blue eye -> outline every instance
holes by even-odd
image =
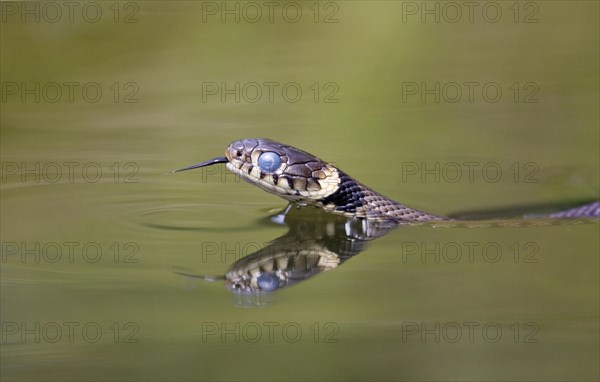
[[[258,160],[258,164],[261,170],[265,172],[270,173],[275,172],[279,167],[281,163],[281,160],[279,155],[273,152],[264,152],[259,156]]]
[[[279,288],[279,279],[276,274],[272,273],[264,273],[257,278],[257,284],[261,290],[266,291],[273,291]]]

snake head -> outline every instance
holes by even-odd
[[[313,155],[293,147],[268,139],[256,138],[234,141],[228,146],[225,154],[228,161],[227,168],[243,179],[270,193],[275,194],[287,200],[295,202],[303,202],[308,204],[326,197],[337,190],[340,180],[337,168]]]
[[[174,171],[175,172],[184,171],[209,166],[220,163],[225,163],[228,169],[246,181],[268,192],[279,196],[287,200],[299,203],[312,204],[334,193],[338,188],[340,181],[339,171],[332,165],[302,150],[269,139],[259,138],[236,140],[229,144],[225,152],[226,157],[218,157]]]

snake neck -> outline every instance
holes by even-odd
[[[392,221],[398,223],[410,223],[437,220],[447,220],[448,218],[434,215],[408,207],[384,196],[369,188],[342,171],[338,170],[339,174],[340,182],[336,191],[319,201],[318,204],[324,209],[351,217],[358,217],[375,220],[381,220]]]

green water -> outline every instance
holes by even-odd
[[[267,137],[297,146],[330,161],[378,191],[411,206],[438,214],[599,199],[599,5],[594,1],[497,2],[503,15],[493,23],[493,10],[481,2],[470,23],[466,13],[453,24],[454,10],[440,4],[440,22],[416,12],[422,2],[365,1],[298,3],[303,15],[294,23],[294,8],[275,7],[271,23],[266,5],[258,22],[249,3],[227,2],[230,9],[240,8],[240,20],[222,13],[222,2],[143,1],[127,3],[94,2],[103,12],[97,23],[92,8],[84,19],[80,2],[70,23],[66,7],[56,23],[54,9],[28,3],[35,15],[23,16],[23,3],[1,3],[1,242],[1,380],[439,380],[599,380],[599,236],[597,223],[515,228],[468,228],[399,227],[338,268],[276,293],[260,306],[243,305],[223,285],[178,277],[172,267],[182,267],[199,274],[223,274],[232,262],[284,234],[287,228],[264,220],[286,202],[235,179],[222,168],[170,175],[166,172],[223,154],[226,144],[240,138]],[[421,83],[434,92],[412,94]],[[233,93],[215,92],[224,83]],[[475,168],[471,182],[465,161]],[[457,85],[463,96],[455,103]]]

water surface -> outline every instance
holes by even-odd
[[[97,103],[78,97],[52,102],[6,95],[1,112],[2,380],[568,380],[598,380],[599,332],[598,224],[487,228],[403,226],[378,239],[338,268],[277,292],[256,304],[243,304],[221,284],[183,278],[173,272],[174,266],[209,275],[224,274],[232,262],[286,233],[287,228],[265,218],[286,206],[284,201],[226,174],[224,167],[210,167],[210,171],[168,174],[170,170],[221,155],[229,141],[242,138],[267,137],[297,146],[332,162],[372,188],[413,207],[439,214],[599,198],[598,3],[589,2],[536,2],[538,23],[514,22],[507,3],[501,3],[505,16],[499,21],[424,22],[403,18],[403,2],[338,2],[337,23],[314,22],[309,16],[294,24],[278,17],[275,22],[224,22],[211,18],[202,23],[203,2],[137,2],[136,23],[122,23],[105,16],[98,22],[23,22],[10,16],[2,25],[2,83],[97,82],[105,92]],[[296,103],[279,96],[253,103],[203,94],[205,83],[265,83],[299,83],[305,95]],[[496,103],[479,96],[454,102],[405,95],[407,82],[428,85],[471,82],[499,84],[505,93]],[[536,102],[526,102],[508,88],[537,85]],[[454,164],[466,172],[465,161],[478,168],[472,182],[464,171],[455,182]],[[480,170],[487,166],[503,170],[502,176],[491,182]],[[337,85],[336,102],[323,102],[328,82]],[[315,103],[313,83],[322,89]],[[135,102],[123,102],[133,89]],[[113,84],[121,91],[115,102]],[[111,17],[108,3],[99,3]]]

